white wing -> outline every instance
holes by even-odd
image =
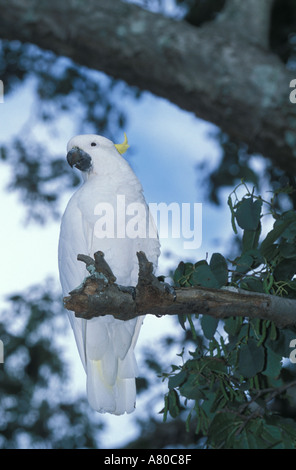
[[[69,311],[69,317],[74,333],[81,359],[87,374],[87,389],[89,404],[98,411],[119,414],[134,411],[136,397],[135,380],[137,373],[137,366],[134,354],[134,349],[143,319],[141,318],[125,321],[120,321],[111,316],[98,317],[90,320],[77,319],[73,313]],[[74,195],[70,200],[62,220],[59,247],[59,261],[60,277],[64,297],[74,288],[79,286],[87,274],[84,263],[77,261],[77,254],[81,253],[91,256],[98,250],[103,251],[107,260],[120,285],[136,285],[138,274],[138,263],[136,255],[136,251],[144,251],[149,260],[156,265],[159,254],[159,243],[154,226],[154,238],[107,238],[99,239],[94,234],[94,229],[97,217],[94,210],[94,206],[97,199],[90,185],[84,184]],[[145,204],[142,193],[131,188],[133,201],[136,195],[138,201]],[[114,195],[108,194],[105,198],[115,205]]]
[[[76,192],[69,202],[62,219],[59,242],[58,257],[60,280],[64,297],[68,295],[70,291],[79,286],[87,274],[84,263],[78,262],[76,257],[80,253],[87,253],[87,243],[84,235],[82,215],[76,204],[77,194]],[[75,317],[74,312],[68,311],[68,315],[74,334],[81,360],[86,370],[85,343],[85,338],[86,320]]]

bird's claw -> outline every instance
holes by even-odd
[[[134,301],[136,298],[136,288],[132,286],[124,286],[118,285],[118,289],[122,292],[124,292],[129,293],[132,297]]]
[[[167,293],[173,297],[173,301],[177,300],[176,299],[176,293],[174,287],[167,283],[162,283],[164,284],[164,288]]]

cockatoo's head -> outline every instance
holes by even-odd
[[[87,134],[83,135],[74,136],[68,143],[67,148],[67,161],[71,167],[75,166],[77,169],[81,170],[84,174],[93,173],[99,174],[106,171],[111,171],[123,160],[119,154],[123,154],[129,146],[127,142],[127,138],[125,133],[125,141],[121,144],[115,144],[110,140],[101,136],[93,134]]]

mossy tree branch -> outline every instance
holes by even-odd
[[[105,260],[102,252],[96,252],[93,259],[84,255],[78,255],[78,259],[86,263],[90,276],[86,278],[81,286],[70,292],[69,296],[64,298],[65,308],[74,312],[77,317],[88,319],[99,316],[112,315],[116,318],[125,321],[143,315],[150,314],[158,316],[167,315],[174,315],[207,314],[219,319],[238,316],[271,320],[280,328],[296,325],[296,300],[230,288],[218,289],[200,287],[182,288],[174,289],[166,283],[160,281],[153,274],[153,267],[143,252],[137,253],[139,264],[139,272],[138,283],[136,287],[117,285],[115,277]]]
[[[145,10],[133,4],[115,0],[60,1],[42,2],[35,0],[0,0],[0,38],[34,43],[42,48],[70,58],[77,63],[126,81],[130,85],[149,91],[174,103],[181,108],[194,113],[200,118],[216,124],[235,141],[246,142],[250,152],[260,153],[269,158],[284,169],[295,173],[296,165],[295,143],[296,139],[296,106],[289,101],[290,83],[295,76],[268,47],[268,37],[272,0],[227,0],[224,9],[216,19],[197,28],[183,21],[177,21]]]

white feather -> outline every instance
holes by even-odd
[[[89,359],[96,360],[100,360],[106,352],[109,346],[109,343],[111,339],[109,335],[107,326],[105,322],[101,321],[100,322],[101,318],[94,318],[86,322],[86,335],[87,339],[86,344],[86,354]]]
[[[128,379],[139,376],[138,375],[138,368],[136,360],[133,349],[130,349],[122,361],[119,358],[118,365],[118,377],[121,379]]]
[[[111,340],[114,347],[114,352],[116,356],[122,359],[126,356],[127,352],[131,345],[136,323],[136,319],[133,321],[131,321],[126,325],[127,322],[115,322],[111,326],[110,324]]]
[[[103,137],[92,135],[75,136],[69,143],[67,151],[76,146],[91,156],[92,166],[90,171],[82,173],[84,183],[71,198],[62,219],[59,246],[59,271],[64,296],[80,285],[88,274],[83,263],[76,260],[78,254],[85,254],[93,257],[94,253],[99,250],[103,251],[106,259],[117,279],[119,285],[136,285],[138,273],[137,251],[144,251],[149,260],[156,266],[159,253],[159,245],[155,225],[151,225],[155,236],[151,238],[96,238],[95,233],[95,225],[98,219],[95,209],[98,203],[107,202],[116,209],[118,195],[123,196],[126,204],[139,203],[146,207],[146,220],[147,228],[150,217],[143,195],[141,185],[128,164],[120,155],[111,141]],[[135,405],[136,395],[135,378],[138,372],[134,351],[143,318],[134,319],[126,322],[118,320],[111,316],[98,317],[88,320],[76,318],[73,312],[68,312],[80,356],[87,375],[87,394],[90,405],[97,411],[118,414],[133,412]],[[115,231],[119,228],[117,224],[117,215],[115,209]],[[97,146],[90,146],[93,141]]]

